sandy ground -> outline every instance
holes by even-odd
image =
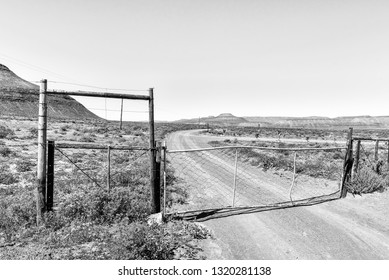
[[[203,246],[208,259],[389,259],[389,191],[385,192],[354,197],[350,195],[345,199],[340,199],[310,206],[288,208],[247,214],[231,215],[221,218],[216,216],[202,223],[213,232],[215,239],[204,242]],[[203,148],[208,147],[207,142],[216,138],[201,135],[196,131],[184,131],[171,134],[167,140],[167,146],[169,150]],[[195,174],[197,182],[200,178],[205,182],[212,180],[213,184],[218,184],[221,190],[225,188],[230,188],[229,178],[220,175],[218,180],[213,179],[215,173],[220,173],[222,169],[229,172],[224,159],[218,159],[217,154],[213,154],[207,161],[198,167],[203,169],[199,174]],[[285,192],[279,191],[286,188],[282,178],[277,178],[273,173],[261,173],[258,180],[267,182],[267,188],[263,190],[260,196],[277,201],[285,197]],[[214,201],[220,203],[224,198],[215,193],[208,195],[207,191],[198,186],[200,192],[196,193],[197,198],[190,198],[192,204],[204,202],[208,203]],[[245,204],[252,198],[246,196]],[[187,158],[195,164],[195,158]],[[251,173],[250,169],[246,169],[245,173]],[[227,206],[230,198],[226,198]],[[255,174],[250,178],[259,176]]]

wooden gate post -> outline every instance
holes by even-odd
[[[343,175],[341,189],[341,198],[345,198],[347,194],[347,192],[346,183],[350,181],[351,179],[351,174],[353,163],[353,128],[349,128],[348,140],[347,151],[345,157],[343,171]]]
[[[40,87],[39,102],[38,125],[38,148],[37,171],[37,179],[36,198],[37,226],[41,223],[43,213],[46,207],[46,203],[45,199],[46,193],[46,151],[47,129],[47,80],[43,79],[45,80],[41,80]]]
[[[232,207],[235,207],[236,192],[237,182],[237,176],[238,160],[238,148],[235,148],[235,160],[234,169],[233,186],[233,192]]]
[[[110,184],[111,178],[110,179],[111,175],[111,161],[110,163],[111,157],[111,148],[108,144],[107,151],[107,183],[106,188],[107,186],[107,190],[109,193],[111,188]]]
[[[156,153],[156,149],[154,129],[154,105],[153,88],[149,88],[149,122],[150,144],[150,179],[151,201],[151,212],[152,214],[160,212],[160,208],[159,185],[157,182],[157,172]]]
[[[389,141],[388,144],[388,148],[387,161],[387,168],[389,172]]]
[[[121,106],[120,121],[120,130],[122,130],[122,124],[123,110],[123,97],[121,100]]]
[[[376,140],[375,146],[375,150],[374,157],[375,162],[377,162],[379,157],[378,156],[379,144],[379,140]]]
[[[161,211],[161,161],[162,155],[161,157],[162,151],[161,142],[156,142],[156,173],[154,189],[154,199],[156,202],[156,213],[162,212]]]
[[[166,163],[167,153],[166,155],[167,151],[166,143],[164,140],[161,150],[162,155],[161,155],[163,163],[163,212],[163,217],[165,216],[166,212],[166,200],[167,192],[166,187],[167,189],[167,184],[166,179],[167,181],[166,167],[167,161]]]
[[[52,211],[53,206],[53,202],[54,182],[54,171],[55,157],[54,159],[55,153],[55,142],[53,141],[48,141],[47,158],[47,178],[46,199],[46,211]]]
[[[357,174],[358,172],[359,163],[360,155],[360,150],[361,140],[358,140],[356,146],[355,156],[354,165],[354,174]]]

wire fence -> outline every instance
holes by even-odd
[[[358,173],[359,169],[367,168],[372,169],[379,174],[388,172],[389,167],[388,163],[389,159],[389,141],[355,141],[354,148],[355,153],[354,168],[354,173]]]
[[[167,164],[176,179],[167,184],[167,193],[173,193],[178,189],[184,190],[180,195],[185,196],[185,200],[173,199],[166,209],[166,213],[182,213],[190,211],[197,211],[214,209],[267,206],[287,201],[293,203],[299,200],[333,194],[340,192],[344,157],[344,147],[313,148],[275,148],[263,147],[232,146],[228,147],[204,148],[206,149],[167,151]]]
[[[55,147],[55,155],[54,160],[55,164],[54,173],[54,206],[61,202],[61,196],[79,191],[88,191],[92,188],[104,189],[108,190],[119,187],[126,187],[130,188],[135,185],[148,185],[150,176],[150,164],[149,157],[150,149],[146,148],[142,149],[116,150],[100,149],[90,149],[62,148]]]

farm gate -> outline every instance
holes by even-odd
[[[260,207],[273,207],[290,206],[324,200],[339,198],[341,194],[343,183],[344,164],[346,147],[278,147],[279,143],[273,143],[274,145],[260,147],[256,146],[233,146],[213,147],[191,150],[166,150],[165,169],[166,174],[164,208],[166,213],[188,214],[204,211],[214,211],[226,209],[232,209]]]

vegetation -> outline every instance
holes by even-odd
[[[347,129],[322,129],[314,128],[310,129],[306,128],[283,128],[261,127],[247,127],[237,126],[219,127],[214,125],[203,133],[209,134],[236,137],[268,138],[276,138],[274,139],[291,138],[301,139],[308,142],[314,139],[330,141],[344,141],[347,137],[349,130]],[[379,129],[354,129],[354,133],[362,137],[385,138],[389,138],[389,130]]]
[[[346,188],[352,195],[386,191],[389,187],[389,170],[387,164],[380,160],[374,161],[374,146],[365,144],[361,145],[360,164],[358,171],[354,175],[351,182],[346,183]],[[308,175],[313,177],[337,180],[340,178],[343,167],[344,156],[344,151],[334,150],[326,151],[298,152],[296,158],[296,173]],[[263,171],[276,170],[293,171],[294,165],[294,151],[268,151],[252,149],[239,149],[240,159],[249,162],[251,165],[260,167]],[[289,144],[281,142],[251,141],[241,141],[236,138],[233,140],[227,139],[223,141],[213,141],[209,143],[214,146],[237,145],[245,145],[266,147],[285,148],[295,148],[301,146],[315,148],[333,146],[330,142],[320,144],[308,141],[304,144]],[[363,130],[358,135],[368,136],[368,133],[373,133],[374,137],[387,137],[388,131],[384,130]],[[388,147],[387,142],[378,146],[378,158],[386,158]],[[290,133],[290,138],[297,136],[298,129],[289,129],[289,131],[283,133]],[[266,128],[268,133],[266,137],[272,137],[277,129]],[[309,133],[316,130],[307,130],[305,135],[310,135]],[[313,138],[314,134],[306,137]],[[228,134],[227,130],[223,133]],[[210,133],[219,133],[216,131]],[[232,157],[232,151],[230,151]]]
[[[8,127],[1,125],[0,126],[0,139],[9,138],[13,137],[15,133],[14,132],[13,130],[8,128]]]
[[[389,179],[388,174],[379,174],[370,167],[365,165],[364,164],[359,170],[353,177],[351,182],[347,183],[346,187],[347,187],[348,192],[354,195],[357,194],[359,195],[369,193],[378,192],[382,192],[387,189],[388,189],[389,185]]]
[[[0,259],[188,259],[204,259],[197,241],[210,237],[208,231],[195,223],[173,220],[169,220],[161,224],[148,222],[150,207],[148,151],[111,151],[111,190],[106,189],[106,151],[96,150],[64,150],[56,153],[56,171],[55,176],[54,211],[44,214],[44,221],[40,226],[36,226],[35,185],[35,165],[36,159],[35,122],[24,121],[23,126],[19,127],[17,136],[22,145],[8,148],[13,143],[5,139],[0,145]],[[72,137],[84,141],[111,144],[123,143],[123,138],[128,145],[148,147],[147,124],[126,124],[122,131],[108,123],[86,124],[88,123],[65,124],[58,122],[49,125],[49,139],[57,140],[67,140]],[[185,192],[176,185],[168,192],[167,203],[185,203]],[[157,128],[159,137],[166,134],[165,128],[171,131],[175,130],[167,125]],[[168,169],[168,181],[174,184],[173,170]],[[89,175],[94,181],[90,180],[83,172]],[[68,158],[75,163],[78,167],[71,163]],[[182,127],[176,126],[177,131]]]
[[[344,152],[337,150],[330,150],[328,151],[310,151],[298,152],[296,155],[296,172],[314,177],[336,180],[340,179],[344,155]],[[248,148],[239,149],[239,159],[248,162],[252,165],[259,167],[264,171],[273,170],[277,170],[294,171],[294,152],[286,150],[284,151],[270,151]],[[273,142],[253,141],[234,141],[226,140],[222,142],[218,141],[213,141],[209,143],[214,146],[228,145],[257,146],[261,147],[284,148],[296,148],[301,147],[301,144],[290,144]],[[329,144],[320,145],[313,143],[309,143],[308,146],[314,148],[325,147]],[[229,151],[232,155],[233,151]]]

